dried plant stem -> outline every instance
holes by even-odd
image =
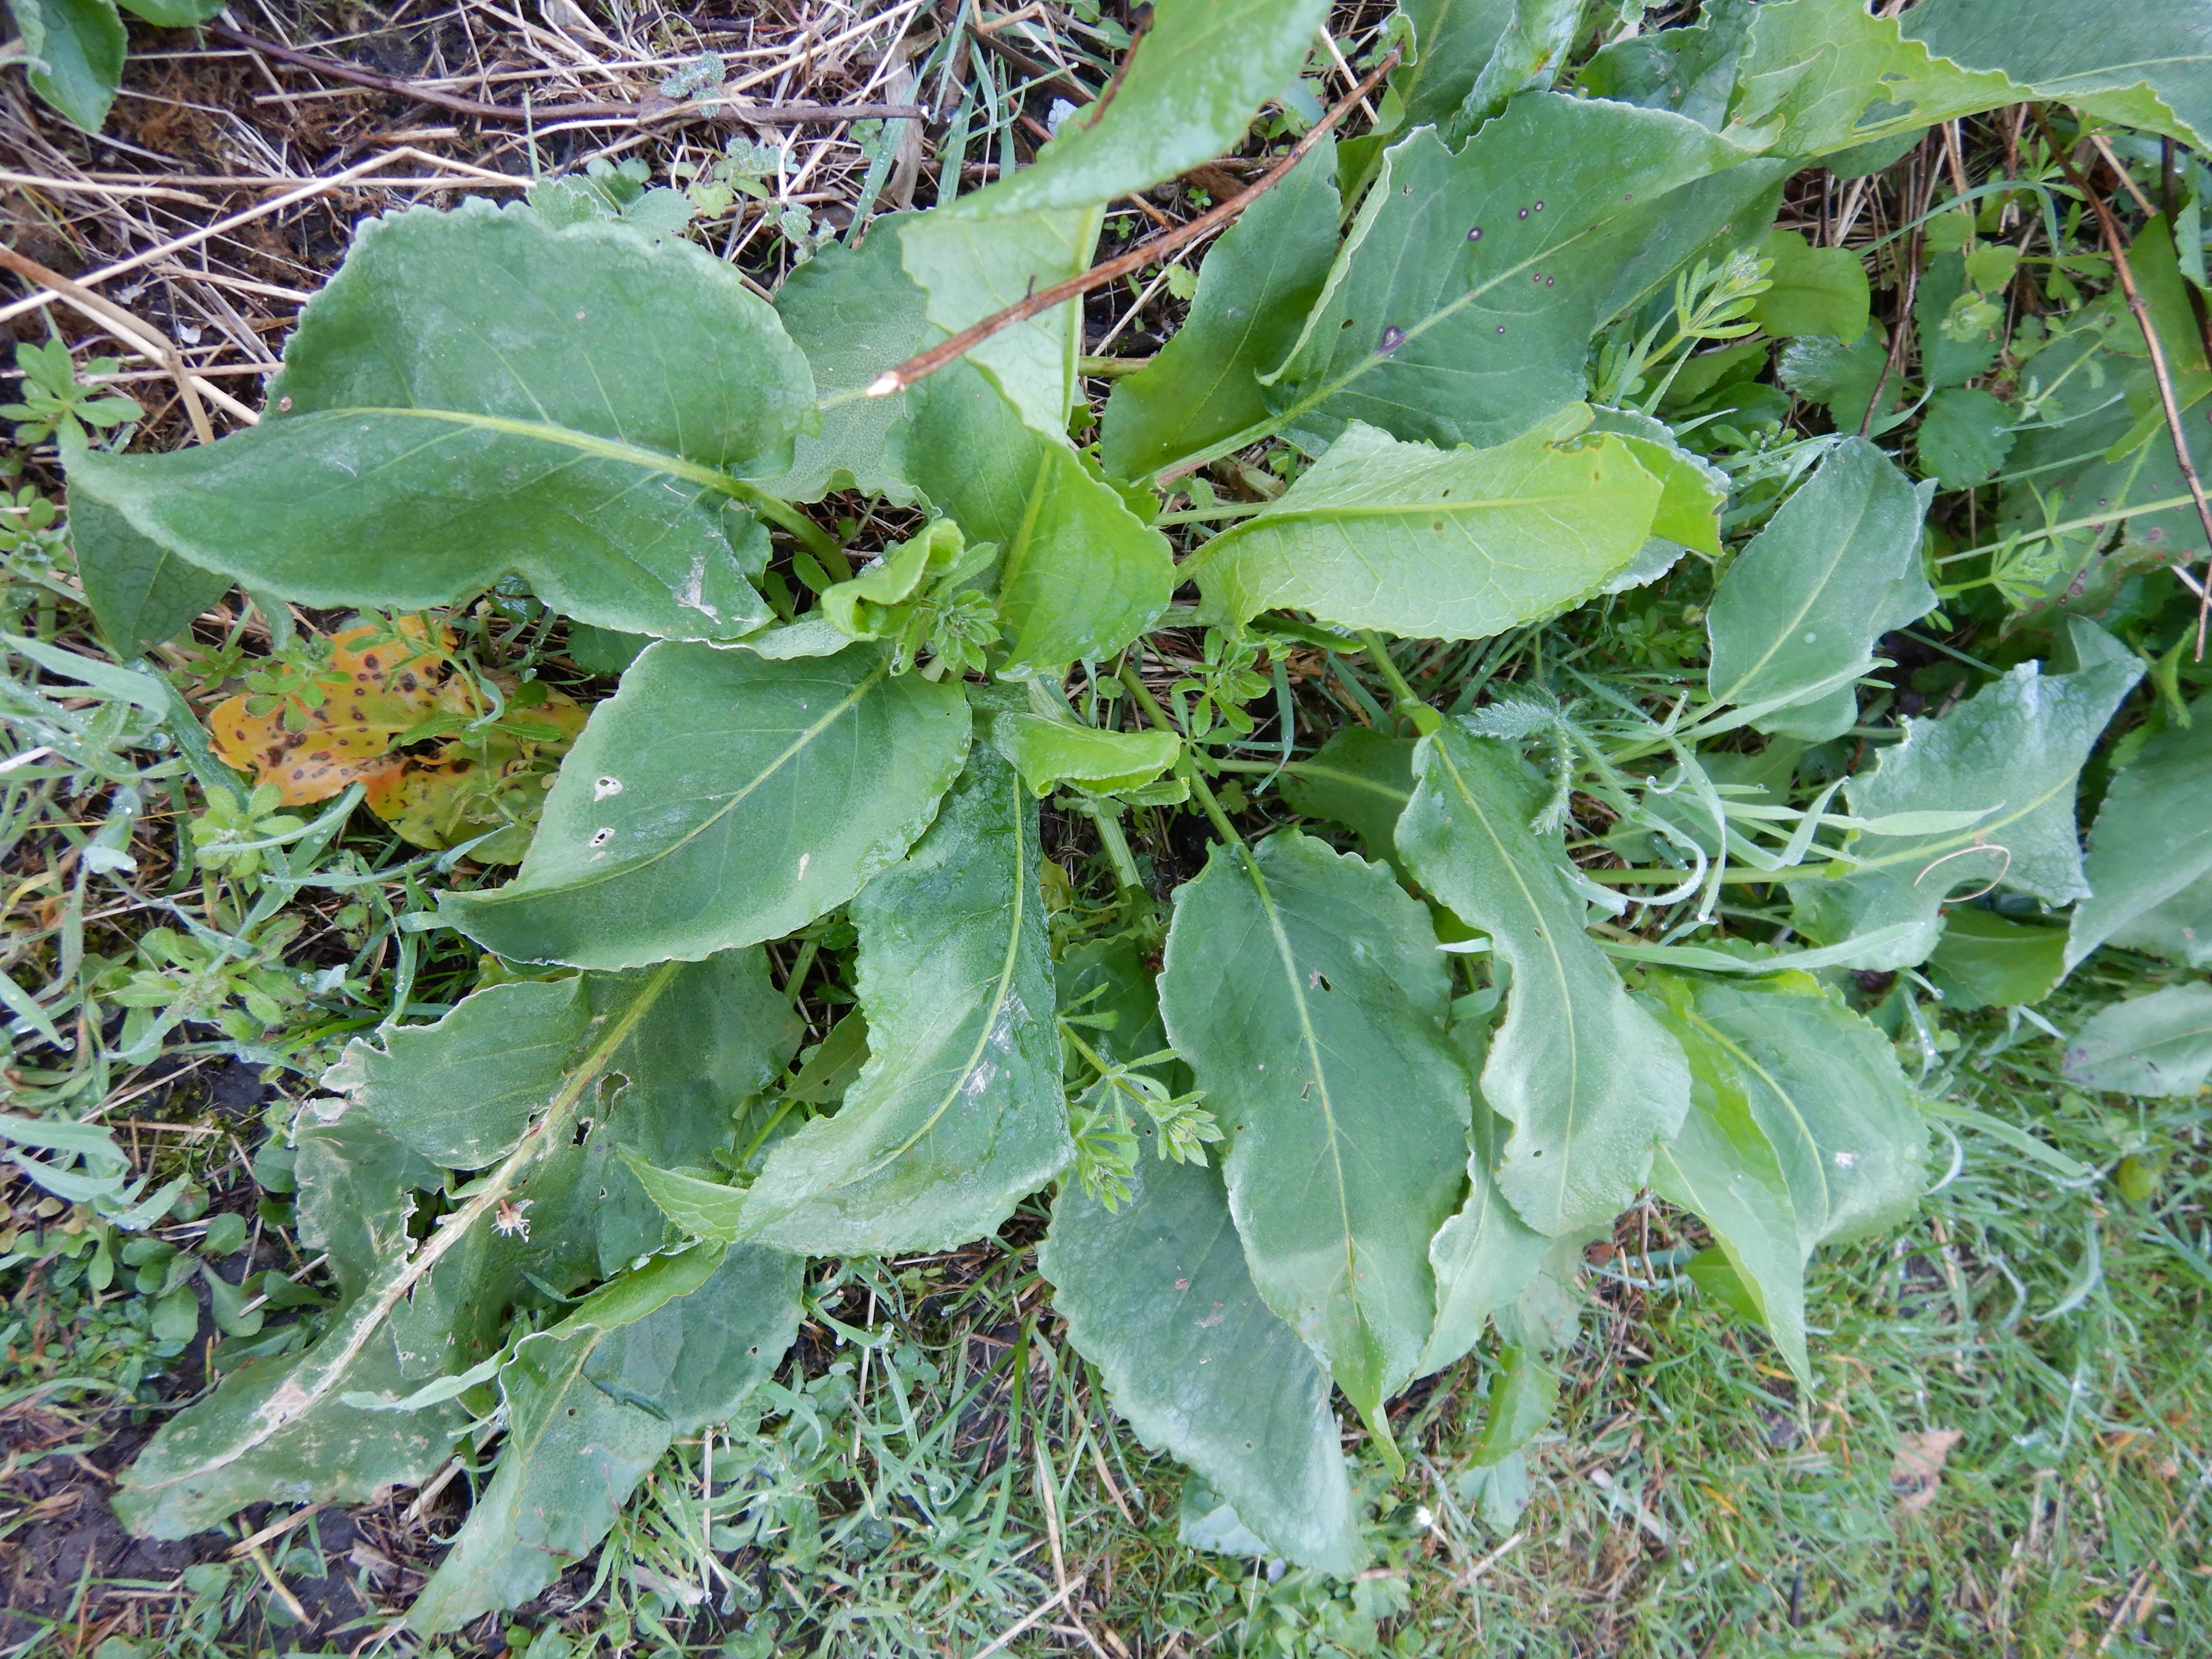
[[[1397,64],[1399,54],[1394,48],[1343,100],[1333,106],[1274,167],[1240,193],[1193,220],[1071,278],[1042,290],[959,331],[932,349],[885,371],[866,387],[867,397],[882,397],[902,392],[955,362],[992,335],[1127,275],[1231,221],[1284,178]]]
[[[2102,196],[2094,191],[2052,133],[2043,111],[2039,108],[2035,116],[2048,146],[2075,188],[2097,215],[2104,242],[2127,302],[2144,337],[2154,375],[2178,464],[2205,534],[2209,549],[2212,549],[2212,507],[2191,455],[2180,410],[2163,347],[2126,257],[2118,221]],[[2199,605],[2193,655],[2200,662],[2205,653],[2209,620],[2212,620],[2212,553],[2208,553],[2207,579],[2198,586]],[[2124,182],[2127,175],[2108,152],[2102,152]]]

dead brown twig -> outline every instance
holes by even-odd
[[[835,125],[855,120],[922,118],[928,112],[918,105],[882,103],[828,105],[799,102],[764,104],[738,97],[631,103],[574,102],[536,106],[510,106],[471,99],[296,50],[250,35],[216,21],[203,26],[210,34],[273,60],[459,114],[515,125],[568,121],[634,121],[642,124],[723,111],[747,122],[764,125]]]
[[[1400,54],[1394,49],[1257,181],[1200,216],[1068,279],[1036,292],[957,332],[936,346],[884,371],[866,388],[867,397],[881,397],[900,392],[955,362],[990,336],[1117,280],[1201,237],[1239,216],[1250,204],[1281,181],[1395,65]]]
[[[2039,106],[2034,116],[2048,146],[2075,188],[2096,214],[2104,241],[2127,303],[2144,337],[2166,422],[2183,478],[2196,507],[2209,549],[2212,545],[2212,507],[2191,455],[2180,410],[2162,345],[2125,255],[2117,219],[2102,197],[2093,190],[2053,135],[2044,111]],[[2212,621],[2212,555],[2208,555],[2207,578],[2197,588],[2199,601],[2194,658],[2201,662],[2205,652],[2209,619]]]

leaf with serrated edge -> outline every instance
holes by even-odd
[[[999,672],[1011,677],[1060,670],[1079,658],[1108,658],[1151,626],[1168,605],[1176,580],[1172,554],[1164,536],[1140,521],[1110,486],[1091,475],[1071,449],[1029,430],[985,378],[963,362],[932,378],[908,396],[913,406],[898,464],[937,507],[957,521],[969,545],[989,541],[1000,548],[997,599],[1007,659]]]
[[[1630,307],[1716,237],[1749,241],[1765,225],[1753,211],[1788,165],[1757,160],[1693,122],[1666,112],[1537,93],[1519,98],[1455,155],[1431,130],[1417,131],[1391,148],[1291,359],[1271,376],[1270,404],[1282,422],[1332,437],[1346,421],[1362,421],[1407,440],[1496,446],[1521,434],[1582,397],[1589,337],[1601,325]]]
[[[2074,912],[2064,959],[2069,970],[2104,941],[2121,936],[2130,924],[2183,893],[2212,872],[2212,696],[2200,697],[2191,709],[2191,725],[2159,732],[2112,779],[2089,837],[2084,873],[2091,890]]]
[[[1482,638],[1555,614],[1593,594],[1632,560],[1649,536],[1663,489],[1635,456],[1629,439],[1607,434],[1579,438],[1590,413],[1579,404],[1544,428],[1492,450],[1438,450],[1354,424],[1276,501],[1212,539],[1185,568],[1200,580],[1206,620],[1240,623],[1266,609],[1299,608],[1326,622],[1414,637]]]
[[[1334,144],[1324,139],[1281,184],[1256,201],[1206,252],[1189,315],[1146,368],[1115,381],[1102,419],[1101,459],[1110,474],[1132,479],[1152,474],[1268,418],[1266,397],[1257,377],[1279,363],[1293,343],[1336,255],[1340,217]]]
[[[591,1298],[553,1329],[524,1338],[500,1377],[507,1401],[507,1437],[495,1475],[477,1500],[453,1547],[409,1612],[410,1628],[433,1636],[526,1601],[599,1544],[629,1497],[674,1439],[727,1419],[755,1385],[772,1376],[797,1331],[803,1261],[768,1249],[701,1246],[680,1256],[659,1259]]]
[[[1072,1181],[1062,1187],[1037,1258],[1073,1346],[1103,1373],[1115,1408],[1149,1446],[1169,1451],[1206,1478],[1272,1549],[1301,1565],[1347,1577],[1363,1559],[1326,1370],[1255,1291],[1217,1170],[1158,1158],[1154,1126],[1145,1124],[1130,1196],[1112,1213]]]
[[[1858,774],[1848,788],[1850,811],[1863,819],[1910,811],[1985,811],[1972,827],[1943,833],[1877,838],[1870,846],[1856,831],[1846,845],[1857,866],[1782,872],[1792,888],[1800,929],[1823,944],[1881,932],[1890,942],[1849,964],[1877,971],[1923,962],[1941,935],[1940,908],[1953,889],[2007,886],[2059,905],[2085,895],[2074,798],[2080,769],[2112,714],[2144,672],[2135,654],[2090,623],[2069,617],[2068,638],[2081,665],[2070,672],[2045,676],[2036,662],[2024,663],[1966,700],[1944,718],[1908,721],[1905,741],[1886,750],[1873,772]],[[1883,931],[1907,921],[1917,927],[1900,940]]]
[[[988,742],[979,742],[935,822],[905,861],[873,879],[850,907],[860,937],[859,1004],[866,1018],[871,1055],[834,1115],[816,1118],[774,1148],[745,1204],[742,1236],[786,1249],[824,1255],[948,1249],[994,1231],[1022,1196],[1043,1186],[1073,1156],[1062,1091],[1054,988],[1038,878],[1037,809],[1012,767]]]
[[[1224,1164],[1231,1206],[1260,1293],[1323,1359],[1382,1447],[1393,1448],[1382,1403],[1412,1376],[1434,1317],[1428,1243],[1460,1198],[1469,1106],[1466,1072],[1443,1033],[1449,979],[1426,915],[1380,867],[1292,830],[1278,830],[1255,849],[1216,846],[1202,874],[1177,890],[1159,991],[1167,1030],[1232,1142]]]
[[[2067,1077],[2084,1087],[2152,1097],[2191,1098],[2200,1093],[2212,1073],[2212,985],[2198,982],[2169,987],[2107,1006],[2087,1021],[2067,1046],[2064,1062]]]
[[[451,214],[420,208],[368,222],[338,272],[303,312],[262,423],[210,444],[165,454],[117,455],[70,447],[70,483],[118,508],[137,530],[198,565],[304,602],[416,607],[453,602],[515,571],[553,608],[604,628],[680,638],[735,638],[769,619],[747,579],[766,562],[766,532],[733,501],[759,495],[730,469],[779,470],[814,400],[808,366],[769,307],[746,291],[734,270],[681,240],[653,243],[611,222],[554,228],[529,209],[471,200]]]
[[[137,532],[123,516],[88,494],[71,501],[69,530],[86,599],[107,642],[125,659],[170,640],[224,597],[230,586],[229,578],[195,567]]]
[[[1818,741],[1840,735],[1856,718],[1856,700],[1847,677],[1872,671],[1875,641],[1934,608],[1936,598],[1921,569],[1921,526],[1934,486],[1915,487],[1873,444],[1853,437],[1830,453],[1817,471],[1729,566],[1711,605],[1709,691],[1714,702],[1766,707],[1774,710],[1751,722],[1759,730]]]
[[[1480,1079],[1483,1097],[1516,1127],[1498,1172],[1498,1187],[1529,1225],[1553,1237],[1608,1218],[1634,1199],[1656,1142],[1675,1133],[1688,1106],[1689,1081],[1679,1048],[1644,1010],[1632,1003],[1607,959],[1583,930],[1583,905],[1560,873],[1564,849],[1528,828],[1539,803],[1516,750],[1448,725],[1422,739],[1414,760],[1418,787],[1397,827],[1398,852],[1417,880],[1468,926],[1486,931],[1513,970],[1506,1014]]]
[[[851,897],[872,875],[897,860],[927,825],[966,753],[971,732],[967,704],[957,684],[890,675],[890,646],[856,645],[833,656],[771,662],[746,652],[662,641],[637,659],[565,760],[518,878],[493,891],[441,896],[441,912],[471,937],[505,957],[613,969],[674,957],[695,959],[727,947],[781,936]]]

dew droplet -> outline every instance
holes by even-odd
[[[1393,351],[1402,343],[1407,337],[1404,330],[1394,325],[1388,326],[1383,330],[1378,348],[1379,353],[1387,354]]]
[[[1467,240],[1471,243],[1480,240],[1484,234],[1481,227],[1477,226],[1471,228],[1468,234]]]
[[[1524,208],[1518,210],[1518,218],[1524,221],[1529,217],[1529,209]]]
[[[1507,331],[1506,326],[1503,325],[1497,325],[1496,332],[1501,336],[1504,335]]]

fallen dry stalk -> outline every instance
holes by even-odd
[[[1031,295],[964,329],[934,347],[884,371],[866,388],[866,395],[873,398],[901,392],[957,360],[992,335],[1113,282],[1173,252],[1236,218],[1254,201],[1276,185],[1396,65],[1400,54],[1394,47],[1346,96],[1330,109],[1281,160],[1253,185],[1201,216],[1066,280]]]

